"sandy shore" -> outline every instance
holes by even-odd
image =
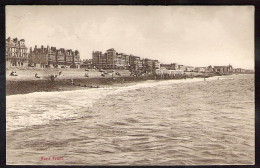
[[[63,91],[69,90],[73,90],[84,89],[94,87],[104,87],[108,85],[120,84],[148,80],[152,80],[156,79],[152,76],[142,76],[136,77],[130,76],[130,71],[126,70],[115,70],[115,72],[119,72],[122,76],[113,75],[114,79],[112,78],[112,74],[106,74],[104,78],[98,70],[91,70],[85,71],[85,69],[56,69],[30,68],[26,68],[10,68],[6,69],[6,95],[25,94],[35,92]],[[49,79],[51,74],[57,75],[57,77],[53,82]],[[18,76],[10,76],[10,73],[15,70]],[[71,84],[71,78],[75,84],[81,86],[76,86]],[[201,74],[198,73],[194,76],[201,77]],[[40,78],[35,78],[36,72]],[[90,77],[84,77],[86,72]],[[60,76],[59,73],[60,71],[62,71]]]
[[[105,77],[102,77],[100,72],[97,70],[92,69],[88,69],[88,71],[85,71],[85,69],[68,69],[64,68],[60,69],[56,68],[44,68],[46,69],[40,68],[34,68],[30,67],[22,68],[11,67],[11,68],[6,69],[6,81],[29,81],[35,80],[39,81],[40,80],[50,80],[50,75],[53,74],[57,75],[59,77],[56,79],[72,79],[85,78],[84,76],[86,73],[90,76],[87,78],[112,78],[111,72],[110,74],[106,74]],[[114,72],[118,72],[123,76],[130,76],[130,71],[126,70],[117,70]],[[15,70],[18,76],[10,76],[10,73]],[[35,78],[35,77],[36,72],[40,78]],[[61,71],[61,75],[59,75],[60,70]]]

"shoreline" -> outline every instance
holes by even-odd
[[[26,94],[36,92],[41,92],[64,91],[77,90],[104,87],[112,85],[129,83],[138,82],[149,80],[177,80],[187,78],[206,78],[216,76],[229,75],[233,74],[222,74],[206,73],[186,72],[186,76],[179,76],[175,78],[171,76],[163,75],[162,76],[158,75],[147,74],[142,76],[130,76],[130,71],[126,70],[115,70],[115,72],[119,72],[122,76],[107,74],[103,77],[99,75],[102,73],[97,70],[90,69],[86,71],[83,69],[50,69],[28,68],[23,69],[19,68],[9,68],[6,72],[6,96],[21,94]],[[11,76],[9,75],[11,71],[18,71],[18,76]],[[55,81],[51,81],[50,74],[54,74],[58,77],[53,80]],[[35,78],[34,75],[36,72],[41,78]],[[90,77],[83,77],[86,72]],[[61,75],[57,74],[62,71]],[[71,84],[73,80],[74,85]]]
[[[183,78],[179,78],[171,79],[173,78],[165,79],[157,79],[156,80],[154,76],[143,76],[135,77],[131,76],[125,77],[127,76],[124,76],[120,77],[116,77],[115,79],[109,78],[75,78],[73,79],[74,85],[72,85],[71,79],[56,79],[52,82],[53,81],[45,79],[39,80],[34,80],[12,81],[6,81],[6,96],[21,94],[26,94],[36,92],[41,92],[62,91],[66,91],[75,90],[97,88],[101,87],[105,87],[109,85],[123,84],[137,82],[150,80],[154,80],[158,81],[163,80],[176,80],[185,79],[182,77]],[[205,77],[199,76],[195,76],[192,78],[203,78]],[[209,75],[205,78],[210,77]],[[212,76],[216,76],[218,75],[214,75]]]

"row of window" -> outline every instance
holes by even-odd
[[[19,54],[15,53],[8,53],[7,55],[10,57],[27,57],[27,53],[23,53]]]
[[[6,52],[15,52],[20,51],[22,53],[27,53],[27,49],[21,48],[10,47],[6,47]]]

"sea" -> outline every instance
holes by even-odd
[[[113,85],[100,88],[87,88],[83,90],[48,92],[37,92],[26,94],[11,95],[6,97],[6,163],[10,165],[234,165],[250,165],[255,163],[255,90],[253,74],[242,74],[238,75],[218,76],[205,79],[201,78],[170,80],[152,80]]]

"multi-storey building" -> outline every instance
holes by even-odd
[[[179,65],[176,63],[172,63],[170,64],[160,64],[160,67],[164,67],[168,70],[178,70],[179,69]]]
[[[143,61],[144,69],[146,71],[152,71],[153,69],[153,60],[145,58]]]
[[[125,59],[125,66],[126,64],[125,69],[129,69],[130,65],[130,61],[129,60],[130,56],[126,54],[123,54],[123,58]]]
[[[102,67],[101,62],[102,52],[98,51],[93,51],[92,54],[92,64],[94,68],[102,68],[101,65]]]
[[[105,54],[101,54],[103,53],[100,51],[93,51],[92,54],[92,64],[97,68],[102,69],[100,68],[109,69],[127,69],[133,71],[137,71],[145,70],[146,67],[149,70],[158,69],[160,68],[160,64],[158,60],[151,60],[149,59],[141,60],[140,57],[132,55],[128,55],[123,53],[119,53],[113,48],[110,49],[108,49]]]
[[[57,67],[57,57],[56,53],[57,53],[56,47],[51,47],[49,50],[49,46],[47,46],[48,50],[47,48],[48,54],[48,64],[51,68],[56,67]]]
[[[213,72],[213,67],[211,65],[207,67],[207,72]]]
[[[153,60],[153,69],[160,69],[160,62],[157,60]]]
[[[44,48],[42,45],[41,48],[37,48],[37,47],[36,45],[34,49],[32,52],[32,48],[30,48],[30,52],[28,57],[29,59],[29,65],[36,67],[39,67],[44,68],[48,66],[48,49],[50,48]]]
[[[114,48],[110,48],[112,49],[108,49],[106,52],[107,58],[107,63],[106,67],[109,69],[113,69],[116,68],[116,64],[117,56],[116,50]]]
[[[41,48],[37,48],[37,46],[36,45],[33,51],[31,47],[30,49],[29,58],[29,63],[31,66],[44,68],[47,67],[63,68],[67,67],[74,68],[79,68],[80,66],[80,58],[79,53],[77,50],[74,52],[71,50],[65,50],[64,48],[58,49],[54,48],[56,47],[51,47],[51,49],[48,45],[45,49],[42,45]]]
[[[238,73],[245,73],[247,71],[244,69],[240,68],[236,68],[236,70],[235,68],[233,72]]]
[[[223,73],[232,73],[233,71],[233,69],[231,65],[227,65],[229,66],[214,66],[213,70],[214,72]]]
[[[24,39],[18,40],[17,38],[11,39],[9,36],[6,40],[6,67],[15,66],[21,66],[19,67],[27,66],[28,64],[28,55],[27,48],[25,44],[25,40]]]
[[[178,69],[181,70],[185,71],[186,70],[186,66],[182,65],[178,65]]]
[[[93,63],[92,59],[86,59],[84,60],[83,60],[81,65],[80,68],[89,68],[89,69],[93,68]]]
[[[140,57],[131,55],[129,57],[129,63],[130,67],[129,65],[129,70],[134,71],[142,69],[142,61],[141,63]]]
[[[198,72],[202,72],[202,73],[206,72],[207,68],[208,67],[195,67],[195,71]]]
[[[94,68],[100,68],[98,69],[107,68],[107,56],[106,52],[104,55],[102,52],[98,51],[93,51],[92,54],[92,64]]]
[[[72,67],[75,68],[80,68],[80,62],[81,62],[80,58],[80,54],[78,50],[75,50],[74,54],[72,51],[73,55],[73,62]]]
[[[187,72],[191,72],[195,71],[195,68],[191,66],[186,66],[185,69],[186,67],[185,71]]]

